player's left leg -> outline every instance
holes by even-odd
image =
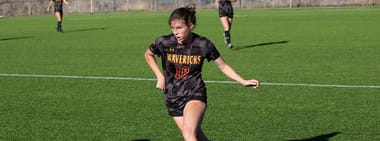
[[[229,29],[230,31],[230,25],[229,20],[227,16],[223,16],[225,17],[220,17],[220,20],[224,30],[224,35],[225,43],[228,44],[231,42],[230,38],[230,34]]]
[[[197,132],[196,136],[197,140],[202,141],[208,141],[208,138],[207,137],[201,128],[200,126],[197,131],[195,132]],[[173,117],[174,120],[177,126],[180,130],[182,133],[183,127],[183,117]]]
[[[58,10],[57,12],[56,10],[55,15],[57,19],[57,27],[56,28],[58,32],[61,32],[62,28],[61,29],[62,25],[62,21],[61,14]]]
[[[191,141],[195,140],[202,141],[208,141],[207,137],[206,136],[202,130],[200,126],[202,122],[204,113],[206,109],[206,105],[204,102],[197,100],[190,100],[186,105],[184,111],[183,117],[173,117],[174,120],[181,131],[184,139],[186,141]]]
[[[207,137],[201,128],[200,126],[197,131],[197,139],[200,141],[209,141]]]
[[[228,35],[229,43],[227,44],[229,48],[232,48],[233,46],[231,42],[232,42],[230,31],[231,31],[232,24],[233,18],[229,17],[228,17],[227,21],[228,19]]]
[[[222,17],[221,16],[220,20],[222,24],[224,30],[224,34],[225,44],[227,44],[229,48],[232,48],[233,47],[231,41],[231,37],[230,32],[232,24],[233,18],[226,16]]]
[[[60,25],[60,32],[63,32],[62,28],[63,14],[63,10],[61,9],[59,13],[60,13],[61,20]]]

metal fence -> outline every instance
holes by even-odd
[[[215,8],[214,0],[68,0],[70,5],[64,7],[65,13],[93,13],[116,12],[139,11],[152,11],[171,10],[177,7],[183,6],[190,3],[195,3],[199,9],[210,9]],[[248,9],[253,8],[297,8],[304,7],[302,8],[311,7],[365,7],[380,6],[380,0],[236,0],[238,1],[233,3],[235,8],[244,8]],[[51,14],[53,11],[46,11],[49,0],[0,0],[0,16],[21,16],[44,15]]]

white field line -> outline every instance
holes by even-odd
[[[28,77],[47,78],[63,78],[82,79],[93,79],[112,80],[122,80],[141,81],[156,81],[156,79],[150,78],[138,78],[118,77],[111,77],[91,76],[80,76],[60,75],[49,75],[29,74],[0,74],[0,77]],[[373,86],[367,85],[345,85],[325,84],[314,84],[286,83],[275,83],[261,82],[260,85],[282,86],[290,86],[309,87],[326,87],[345,88],[371,88],[380,89],[380,86],[372,85]],[[237,82],[231,81],[207,81],[207,80],[204,82],[209,83],[213,83],[232,84],[237,84]]]

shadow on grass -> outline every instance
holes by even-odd
[[[249,48],[258,47],[271,45],[278,44],[284,44],[290,42],[288,41],[280,41],[276,42],[271,42],[256,44],[252,45],[242,46],[241,47],[237,46],[238,47],[232,49],[237,50]]]
[[[135,140],[130,140],[133,141],[150,141],[150,139],[133,139]]]
[[[94,31],[101,30],[105,30],[108,28],[104,27],[100,27],[98,28],[87,28],[83,29],[69,30],[65,30],[64,33],[68,33],[79,32]]]
[[[309,138],[303,139],[287,140],[288,141],[329,141],[329,139],[341,133],[339,132],[332,132],[334,133],[330,133],[317,136]]]
[[[4,41],[15,40],[24,39],[33,38],[36,36],[23,36],[19,37],[14,37],[4,38],[0,38],[0,41]]]

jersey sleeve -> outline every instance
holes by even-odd
[[[162,37],[159,37],[161,38],[156,39],[149,47],[150,50],[155,54],[159,56],[161,56],[163,48],[162,47],[161,42],[162,38],[161,40]]]
[[[208,62],[209,62],[216,59],[220,57],[220,54],[213,43],[210,41],[209,41],[207,45],[208,51],[206,58],[207,58]]]

